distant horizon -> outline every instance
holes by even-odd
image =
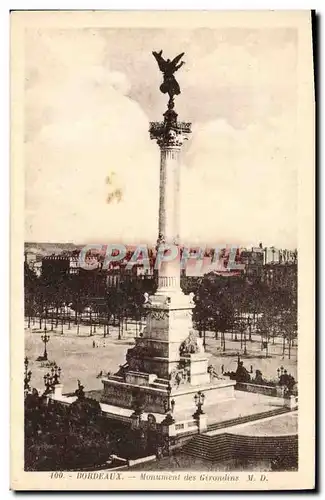
[[[122,243],[118,241],[103,243],[94,242],[92,243],[86,242],[82,243],[62,242],[45,242],[25,241],[24,246],[28,245],[29,246],[37,245],[41,246],[58,247],[69,247],[82,248],[89,245],[101,245],[104,247],[108,245],[124,245],[127,247],[134,248],[141,245],[146,245],[151,248],[155,247],[157,243],[152,242],[130,243]],[[205,249],[226,248],[235,247],[243,249],[259,248],[259,243],[255,244],[247,245],[222,244],[224,243],[216,244],[209,243],[205,244]],[[296,251],[297,248],[284,247],[272,245],[263,245],[262,247],[263,249],[267,248],[268,249],[274,248],[277,250],[281,250]],[[203,247],[203,244],[195,243],[191,244],[186,242],[180,242],[178,246],[183,246],[189,248]]]

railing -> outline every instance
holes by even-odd
[[[165,127],[165,122],[161,121],[162,122],[150,122],[150,125],[149,130],[151,134],[159,134],[164,131]],[[176,124],[171,128],[174,128],[179,131],[186,133],[191,133],[191,127],[192,123],[190,122],[176,122]]]
[[[198,424],[196,420],[192,419],[191,420],[187,420],[179,422],[175,424],[174,425],[174,435],[178,435],[183,433],[186,432],[193,431],[198,428]]]

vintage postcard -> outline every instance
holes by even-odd
[[[207,12],[13,11],[11,15],[11,486],[15,490],[256,490],[314,489],[315,483],[314,194],[315,150],[315,105],[311,11]]]

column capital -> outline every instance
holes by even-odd
[[[188,139],[188,136],[191,132],[191,122],[175,122],[171,124],[165,121],[161,122],[151,122],[149,130],[150,136],[151,139],[156,140],[161,150],[174,150],[180,149],[184,141]]]

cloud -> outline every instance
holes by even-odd
[[[296,198],[295,119],[296,102],[294,37],[285,32],[279,38],[260,32],[239,33],[240,30],[217,32],[202,30],[167,33],[163,30],[137,31],[137,37],[128,30],[75,30],[30,30],[26,36],[25,158],[26,162],[26,241],[58,242],[156,241],[158,224],[159,148],[148,138],[149,119],[159,118],[164,110],[166,98],[159,93],[158,88],[161,78],[151,54],[153,48],[165,47],[166,57],[177,53],[181,38],[186,41],[186,64],[178,76],[183,91],[177,102],[177,110],[181,119],[193,120],[193,134],[183,151],[181,195],[181,232],[185,240],[196,242],[256,243],[261,240],[266,244],[296,246]],[[281,82],[274,71],[275,67],[281,68]],[[114,174],[112,183],[107,183],[107,176]]]
[[[234,128],[222,120],[208,122],[195,130],[187,154],[187,173],[183,180],[183,211],[187,215],[183,217],[182,232],[184,239],[199,241],[203,239],[209,242],[236,244],[256,244],[258,239],[269,245],[291,245],[295,242],[297,229],[296,220],[296,199],[297,183],[295,166],[296,162],[294,132],[288,133],[292,122],[291,118],[283,116],[273,122],[273,130],[257,124],[240,130]]]
[[[63,42],[60,34],[49,45],[55,48],[45,60],[51,68],[43,64],[35,82],[26,92],[27,109],[26,114],[28,126],[34,131],[26,145],[27,168],[26,173],[26,239],[34,241],[108,241],[117,237],[137,240],[141,231],[147,227],[152,228],[146,236],[151,239],[155,236],[155,215],[157,211],[157,203],[153,195],[150,207],[150,193],[158,192],[158,172],[151,167],[159,161],[158,151],[148,140],[148,119],[138,104],[126,96],[129,86],[126,76],[118,72],[99,66],[102,57],[101,44],[95,42],[92,57],[83,58],[81,65],[75,58],[86,39],[81,35],[77,42],[73,39],[74,49],[70,46],[67,54],[63,50],[68,42]],[[124,203],[108,205],[107,201],[112,192],[119,193]],[[31,52],[33,57],[45,56],[36,37],[37,50]],[[117,174],[112,187],[107,185],[107,177],[114,170]],[[153,219],[148,226],[142,222],[145,212],[147,220]],[[28,63],[33,67],[31,59]],[[47,37],[45,45],[49,44]]]

